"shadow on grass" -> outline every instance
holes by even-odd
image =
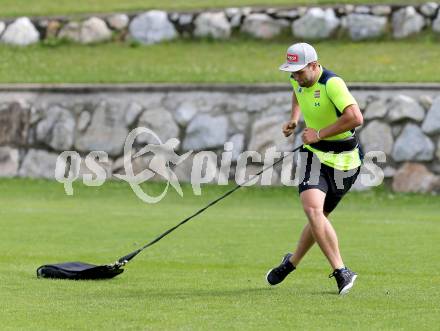
[[[256,287],[226,288],[221,289],[197,288],[178,288],[146,287],[139,280],[140,286],[135,286],[131,285],[130,288],[124,288],[123,292],[115,290],[114,286],[118,287],[123,284],[116,279],[110,280],[100,280],[96,281],[90,280],[63,280],[39,279],[39,282],[46,283],[48,287],[53,287],[51,291],[58,291],[62,288],[69,291],[76,291],[80,286],[83,296],[95,296],[97,291],[103,296],[103,291],[107,293],[103,297],[116,297],[119,299],[128,299],[141,297],[155,299],[176,299],[205,298],[215,298],[213,297],[227,298],[250,297],[254,298],[261,297],[283,297],[287,296],[299,298],[309,297],[340,297],[336,290],[326,290],[285,287],[271,287],[267,285]]]
[[[268,297],[274,295],[279,296],[306,297],[315,296],[319,297],[326,296],[338,297],[339,295],[336,290],[312,291],[304,291],[296,290],[294,293],[291,288],[277,288],[277,289],[269,287],[256,287],[254,288],[221,289],[178,289],[166,290],[162,289],[158,290],[157,289],[149,291],[147,290],[135,290],[124,293],[131,297],[133,295],[137,296],[141,295],[145,295],[152,298],[166,298],[183,299],[192,298],[229,297],[233,297],[246,296],[250,295],[254,298],[260,296]]]

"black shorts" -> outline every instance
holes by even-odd
[[[299,165],[300,169],[299,174],[300,178],[299,191],[300,195],[304,191],[310,189],[318,189],[326,193],[323,210],[328,213],[332,212],[344,196],[350,189],[357,179],[361,167],[346,171],[335,169],[319,162],[319,159],[309,150],[301,148],[301,156]]]

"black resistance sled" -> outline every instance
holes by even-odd
[[[118,259],[115,263],[107,265],[96,265],[80,262],[71,262],[55,264],[49,264],[40,266],[37,270],[37,277],[44,278],[78,280],[91,280],[110,279],[115,277],[125,270],[121,268],[142,251],[147,248],[153,245],[172,232],[176,229],[218,202],[225,198],[256,177],[262,174],[263,172],[279,163],[288,155],[284,154],[282,157],[271,165],[263,169],[254,176],[251,177],[242,184],[235,187],[210,203],[190,216],[186,218],[175,226],[169,229],[147,244],[129,254]],[[294,149],[292,153],[297,151],[303,146],[301,145]]]

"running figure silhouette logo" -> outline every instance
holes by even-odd
[[[193,151],[192,150],[180,156],[175,152],[175,148],[179,145],[180,141],[176,138],[172,138],[163,143],[154,131],[144,127],[139,127],[132,130],[127,137],[124,148],[124,163],[125,175],[115,174],[116,177],[129,183],[133,191],[139,199],[147,203],[157,203],[166,195],[170,183],[180,196],[184,196],[180,184],[178,178],[171,168],[171,164],[178,165],[188,158]],[[160,195],[156,196],[151,196],[142,190],[141,184],[155,176],[159,175],[167,182],[166,186]],[[147,168],[135,175],[133,169],[131,160],[151,152],[153,156]],[[148,144],[133,155],[133,145],[136,137],[141,134],[148,134],[154,137],[158,144]]]

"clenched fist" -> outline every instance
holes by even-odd
[[[297,126],[297,122],[293,121],[286,122],[283,126],[282,130],[285,137],[289,137],[294,131]]]
[[[320,138],[319,138],[316,130],[312,128],[307,128],[303,131],[302,138],[304,144],[312,144],[317,142],[320,141]]]

